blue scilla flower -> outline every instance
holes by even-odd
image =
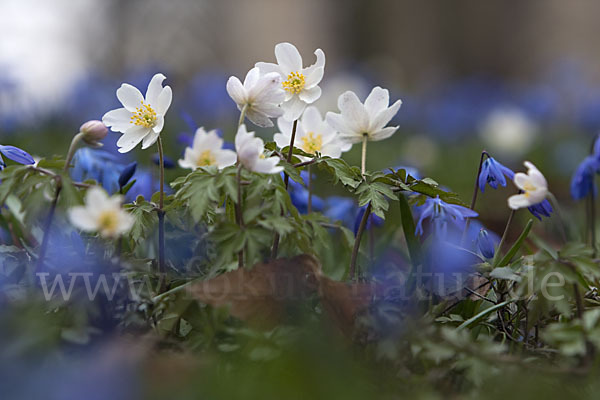
[[[542,220],[542,216],[549,217],[550,217],[552,212],[553,212],[553,209],[550,203],[546,198],[545,200],[540,203],[536,204],[532,206],[528,207],[528,209],[531,213],[533,215],[541,221]]]
[[[415,233],[417,235],[423,235],[423,229],[422,224],[425,219],[430,219],[433,227],[433,232],[443,237],[447,236],[449,221],[461,229],[466,218],[478,217],[478,213],[468,208],[462,206],[446,203],[437,196],[434,198],[428,198],[423,205],[416,209],[420,214]]]
[[[589,155],[579,165],[574,174],[571,181],[571,195],[575,200],[579,200],[587,196],[591,193],[596,193],[595,176],[600,170],[600,161],[596,155]]]
[[[122,188],[126,186],[127,184],[131,179],[135,173],[137,166],[137,162],[133,162],[129,164],[125,166],[125,167],[119,176],[118,181],[119,187]]]
[[[354,215],[355,217],[357,207],[353,199],[347,197],[335,196],[331,196],[327,198],[326,197],[323,214],[334,221],[341,221],[344,226],[351,227],[354,222]]]
[[[375,226],[377,227],[383,225],[384,219],[372,213],[369,216],[365,229],[368,230]],[[362,206],[364,207],[360,207],[356,216],[354,224],[354,234],[356,235],[367,206]]]
[[[163,156],[164,168],[167,169],[172,169],[176,167],[176,163],[169,157],[165,155]],[[155,165],[160,166],[160,157],[158,153],[156,153],[152,155],[152,161]]]
[[[495,252],[495,247],[497,243],[494,243],[493,237],[489,235],[487,230],[481,228],[477,240],[477,245],[481,253],[485,258],[490,259],[494,258]]]
[[[74,168],[71,171],[71,177],[77,181],[83,181],[87,179],[93,179],[100,183],[109,193],[113,193],[119,190],[119,177],[125,166],[118,161],[119,157],[116,155],[103,150],[92,149],[87,147],[77,150],[73,159]]]
[[[494,189],[498,189],[498,185],[505,187],[507,183],[505,176],[512,180],[514,177],[514,172],[497,161],[493,157],[489,157],[483,162],[478,181],[481,192],[483,192],[487,183]]]
[[[4,168],[5,164],[3,160],[1,154],[8,158],[18,163],[27,165],[35,163],[33,157],[28,153],[23,150],[13,146],[7,145],[0,145],[0,170]]]
[[[305,214],[308,212],[308,200],[309,194],[307,189],[301,184],[290,179],[289,183],[291,200],[293,205],[297,208],[300,213]],[[324,206],[324,202],[320,197],[313,195],[312,198],[312,210],[317,211],[322,211]],[[308,171],[301,171],[300,175],[306,185],[308,181]]]

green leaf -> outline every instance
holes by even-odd
[[[413,216],[407,200],[403,193],[398,194],[402,226],[409,253],[414,268],[421,263],[421,245],[415,233],[416,230]]]
[[[533,224],[533,220],[529,219],[524,229],[520,235],[517,240],[505,255],[494,267],[499,268],[507,265],[510,261],[516,254],[521,247],[531,229]],[[500,251],[500,249],[497,250]]]
[[[353,188],[357,188],[363,180],[362,176],[359,169],[355,167],[350,167],[344,160],[325,157],[318,165],[322,168],[326,169],[334,177],[334,184],[341,181],[343,185]]]

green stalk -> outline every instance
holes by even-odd
[[[160,273],[163,274],[166,272],[165,259],[165,248],[164,225],[164,218],[165,214],[164,209],[164,156],[162,140],[159,134],[157,144],[159,153],[160,183],[159,208],[157,210],[158,219],[159,249],[159,257],[158,264]]]

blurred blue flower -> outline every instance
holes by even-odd
[[[300,213],[305,214],[308,212],[308,200],[309,194],[307,189],[301,184],[290,179],[289,184],[290,191],[290,195],[292,202],[297,209]],[[323,200],[319,197],[313,194],[312,199],[312,211],[322,211],[324,206]],[[300,175],[306,185],[308,181],[308,171],[301,171]]]
[[[160,185],[159,180],[151,170],[145,169],[137,169],[135,176],[136,181],[127,193],[126,198],[127,201],[133,201],[140,195],[149,201],[154,193],[158,192]],[[169,186],[165,184],[165,193],[170,193],[171,191]]]
[[[531,213],[533,215],[541,221],[542,220],[542,216],[549,217],[550,217],[552,212],[553,212],[553,209],[550,203],[546,198],[544,201],[535,205],[528,207],[528,209]]]
[[[571,190],[571,195],[575,200],[579,200],[587,196],[591,193],[596,194],[595,176],[600,170],[600,160],[594,155],[589,155],[578,166],[572,178],[570,190]]]
[[[485,258],[490,259],[494,257],[495,253],[495,247],[496,245],[488,233],[485,229],[481,228],[478,237],[477,241],[477,245],[481,253]]]
[[[127,184],[131,179],[135,173],[137,166],[137,162],[133,162],[125,166],[118,179],[118,183],[120,189],[127,185]]]
[[[443,296],[459,292],[465,287],[466,283],[471,275],[475,270],[474,266],[482,261],[477,254],[440,238],[436,237],[428,248],[426,253],[424,262],[428,271],[432,274],[426,286],[429,290],[438,295]]]
[[[93,149],[84,147],[76,151],[73,161],[74,166],[71,171],[71,178],[77,181],[83,181],[89,179],[93,179],[102,185],[107,192],[114,193],[119,190],[119,177],[125,166],[119,162],[119,156],[103,150]]]
[[[163,156],[164,168],[167,169],[171,169],[175,168],[176,165],[174,161],[169,157],[165,155]],[[160,157],[158,153],[154,153],[152,156],[152,161],[155,165],[160,166]]]
[[[423,235],[423,229],[422,224],[425,219],[430,219],[433,227],[434,234],[447,237],[449,221],[461,229],[466,218],[477,217],[478,213],[468,208],[461,206],[447,203],[443,201],[438,196],[435,198],[428,198],[423,205],[418,207],[418,211],[420,215],[418,220],[415,235]]]
[[[505,177],[506,175],[511,181],[514,177],[514,172],[497,161],[493,157],[489,157],[483,162],[478,181],[481,192],[483,192],[487,183],[494,189],[498,189],[498,185],[505,187],[507,183]]]
[[[378,227],[383,225],[384,219],[372,213],[368,217],[366,225],[365,230],[369,230],[374,226]],[[364,207],[360,207],[356,216],[354,224],[354,234],[356,235],[367,206],[362,206]]]
[[[416,168],[408,166],[404,166],[400,165],[393,168],[394,172],[402,169],[405,170],[406,174],[411,176],[416,179],[421,179],[422,177],[420,173]]]
[[[18,163],[27,165],[36,163],[35,162],[32,156],[23,150],[13,146],[7,145],[0,145],[0,153],[6,157]],[[5,164],[0,154],[0,171],[5,165]]]
[[[334,221],[341,221],[344,226],[349,227],[353,226],[354,222],[355,209],[357,207],[353,199],[347,197],[335,196],[326,197],[323,214]]]

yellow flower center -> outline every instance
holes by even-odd
[[[202,167],[214,165],[216,164],[216,159],[215,157],[210,150],[206,150],[202,152],[198,158],[196,163],[198,167]]]
[[[288,79],[282,83],[283,88],[288,92],[293,94],[297,94],[301,92],[305,85],[305,77],[303,74],[296,72],[292,72],[288,75]]]
[[[143,126],[147,128],[151,128],[155,126],[157,115],[155,110],[148,104],[144,104],[143,99],[141,102],[141,106],[136,108],[136,110],[131,117],[131,121],[134,125]]]
[[[530,192],[533,191],[537,190],[537,188],[532,184],[528,182],[523,185],[523,189],[525,190],[524,196],[528,197],[530,196]]]
[[[114,210],[107,210],[102,212],[99,216],[97,221],[99,226],[99,230],[105,232],[109,232],[107,233],[112,234],[117,231],[118,225],[118,213]]]
[[[316,134],[316,136],[314,132],[310,132],[304,136],[300,139],[302,143],[300,148],[307,153],[314,154],[322,149],[323,143],[322,134]]]

